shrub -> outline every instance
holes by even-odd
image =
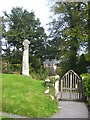
[[[88,73],[84,74],[83,74],[80,76],[84,78],[83,81],[83,85],[85,93],[85,95],[88,99],[89,106],[90,104],[90,74]]]
[[[52,70],[52,68],[46,68],[43,73],[44,75],[44,79],[48,77],[50,74]]]
[[[2,61],[2,73],[7,73],[7,69],[8,65],[7,64],[5,61]]]
[[[42,76],[42,70],[43,72],[42,66],[36,71],[34,67],[33,69],[31,62],[29,65],[29,69],[30,75],[32,78],[42,80],[43,79]]]
[[[22,68],[21,64],[8,64],[7,71],[7,73],[11,73],[18,72],[20,74],[22,70]]]
[[[55,88],[52,86],[50,86],[50,91],[49,95],[53,95],[51,96],[55,97]]]
[[[57,67],[57,73],[60,77],[62,73],[61,74],[62,71],[60,67]]]
[[[30,63],[29,67],[30,71],[29,71],[32,78],[41,80],[45,80],[50,74],[51,70],[51,68],[49,68],[43,69],[43,66],[40,67],[37,71],[37,73],[31,65]]]
[[[3,61],[2,64],[2,73],[15,73],[13,72],[17,73],[16,72],[20,74],[21,72],[22,67],[21,64],[10,64]]]

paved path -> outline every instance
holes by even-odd
[[[84,102],[80,102],[68,101],[60,101],[58,102],[59,108],[59,112],[58,112],[51,117],[52,118],[88,118],[89,112],[88,113],[88,108],[87,108],[85,103]]]
[[[25,117],[17,115],[10,114],[2,112],[0,112],[0,115],[8,118],[25,118]]]
[[[80,102],[68,101],[59,101],[58,104],[59,108],[59,112],[58,112],[51,117],[52,118],[88,118],[88,114],[89,116],[90,119],[89,111],[88,113],[88,108],[87,108],[85,103],[84,102]],[[9,114],[0,112],[0,115],[12,118],[26,118],[21,116]]]

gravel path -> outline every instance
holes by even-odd
[[[88,109],[85,103],[83,102],[68,101],[67,101],[59,101],[58,104],[59,108],[59,112],[58,112],[51,117],[52,118],[88,118],[89,114]]]

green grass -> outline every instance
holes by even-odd
[[[3,118],[0,114],[0,120]]]
[[[32,79],[29,77],[20,75],[6,74],[2,74],[2,111],[8,113],[16,114],[22,116],[24,116],[32,118],[45,118],[49,117],[58,110],[57,104],[55,99],[53,102],[48,95],[44,94],[45,89],[46,91],[46,85],[45,87],[44,81],[36,80]]]
[[[0,120],[3,120],[5,118],[7,120],[7,118],[10,118],[5,116],[0,115]]]

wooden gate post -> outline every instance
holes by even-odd
[[[71,99],[72,89],[72,74],[70,72],[70,97]]]
[[[82,101],[84,101],[85,103],[86,99],[86,98],[84,94],[85,90],[84,92],[83,82],[83,79],[81,79],[82,81],[81,80],[82,92]]]
[[[61,79],[61,98],[62,98],[63,86],[63,79]]]
[[[79,100],[81,100],[81,80],[79,78]]]

